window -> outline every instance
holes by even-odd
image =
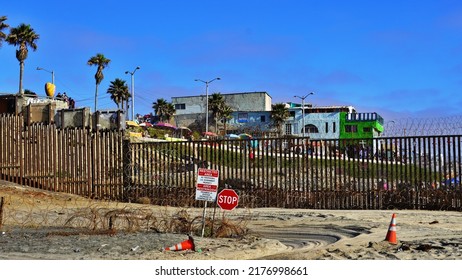
[[[325,133],[328,133],[329,126],[327,121],[325,124]]]
[[[248,121],[248,114],[246,113],[238,113],[238,123],[247,123]]]
[[[292,125],[290,124],[286,124],[285,129],[285,134],[288,135],[292,135]]]
[[[363,127],[363,132],[368,133],[372,132],[372,128],[370,127]]]
[[[185,104],[184,103],[182,104],[175,104],[175,109],[178,110],[185,110],[186,108]]]
[[[319,133],[318,128],[314,125],[310,124],[305,126],[306,133]]]
[[[261,123],[262,122],[266,122],[266,116],[262,115],[260,118]]]
[[[336,122],[331,123],[333,124],[333,133],[336,133]]]
[[[356,133],[357,131],[357,125],[345,125],[345,132]]]

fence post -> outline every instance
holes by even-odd
[[[2,229],[3,223],[3,211],[4,201],[4,197],[0,197],[0,229]]]
[[[28,132],[26,131],[24,123],[24,116],[19,116],[19,118],[17,118],[17,122],[19,120],[18,126],[17,126],[19,134],[20,133],[22,133],[22,137],[20,139],[23,141],[20,141],[19,150],[19,180],[16,177],[16,182],[22,185],[25,184],[25,163],[24,159],[25,155],[25,151],[27,135]]]
[[[132,197],[132,192],[131,188],[132,184],[132,175],[133,170],[132,165],[132,158],[130,148],[130,140],[128,139],[124,139],[123,142],[123,175],[123,199],[126,201],[131,202]]]

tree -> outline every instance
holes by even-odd
[[[28,89],[24,89],[24,95],[30,97],[38,97],[38,95],[34,92]]]
[[[282,126],[287,119],[288,119],[290,115],[288,109],[284,103],[277,103],[272,105],[271,118],[273,126],[276,127],[278,132],[279,136],[282,136],[283,132]]]
[[[215,125],[215,132],[217,132],[218,128],[218,121],[220,114],[221,116],[222,111],[225,106],[225,102],[223,96],[219,93],[213,93],[209,98],[208,102],[209,106],[208,110],[213,112],[212,113],[212,118],[214,119]]]
[[[166,122],[169,122],[173,116],[174,116],[176,112],[175,107],[172,103],[168,103],[165,109],[164,115],[166,120],[168,121]]]
[[[3,40],[5,40],[7,36],[2,30],[8,28],[9,26],[8,24],[4,23],[7,19],[7,17],[5,16],[0,16],[0,48],[2,45]]]
[[[38,40],[39,36],[34,30],[31,26],[23,23],[18,26],[18,27],[10,29],[10,34],[6,37],[6,41],[11,45],[17,46],[18,48],[16,51],[16,57],[20,63],[19,93],[19,94],[23,95],[23,82],[24,62],[27,58],[28,54],[28,47],[30,47],[34,52],[37,48],[36,40]]]
[[[225,136],[227,134],[227,130],[226,125],[228,121],[229,120],[233,117],[231,115],[233,111],[233,110],[231,107],[225,104],[223,104],[225,105],[221,108],[219,118],[223,124],[224,128],[224,132]]]
[[[102,54],[100,53],[99,53],[92,57],[88,60],[87,64],[90,66],[96,65],[97,67],[97,71],[95,74],[96,87],[95,92],[95,113],[97,109],[98,88],[98,85],[101,83],[104,78],[103,71],[109,64],[111,61]]]
[[[155,113],[159,118],[160,121],[167,121],[167,122],[173,117],[176,112],[175,108],[173,104],[169,103],[168,103],[165,99],[161,98],[154,102],[152,108],[154,109]]]
[[[113,100],[117,105],[118,109],[120,109],[124,110],[124,101],[128,100],[131,96],[128,87],[125,81],[121,79],[117,78],[113,81],[111,81],[110,85],[107,91],[107,93],[111,95],[111,100]]]

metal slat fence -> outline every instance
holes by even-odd
[[[85,128],[65,129],[57,129],[54,125],[42,124],[24,125],[24,119],[20,116],[2,115],[0,119],[0,178],[6,180],[45,190],[70,193],[93,198],[119,200],[123,200],[123,175],[122,146],[123,132],[115,131],[106,131],[94,132]]]
[[[461,167],[460,136],[433,136],[431,137],[411,137],[344,140],[315,140],[307,138],[279,138],[182,142],[126,143],[128,155],[129,175],[130,180],[126,182],[130,189],[129,199],[134,202],[141,197],[150,198],[153,203],[176,206],[196,206],[201,203],[195,200],[195,185],[198,167],[204,167],[219,170],[220,178],[220,188],[232,188],[240,194],[240,205],[246,207],[272,207],[338,209],[387,209],[396,208],[461,210],[461,188],[460,181]]]
[[[53,125],[38,125],[25,126],[22,116],[1,115],[0,120],[0,178],[46,190],[71,193],[93,198],[137,202],[149,199],[152,204],[178,206],[202,206],[203,202],[195,200],[195,188],[198,167],[220,170],[220,188],[233,188],[240,196],[239,207],[274,207],[328,209],[428,209],[461,210],[461,135],[413,137],[386,137],[371,139],[336,139],[320,140],[296,137],[175,142],[134,142],[124,138],[124,133],[119,131],[93,131],[86,129],[58,129]]]

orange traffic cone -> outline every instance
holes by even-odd
[[[387,234],[385,240],[392,244],[397,244],[396,226],[396,215],[397,214],[393,213],[392,217]]]
[[[166,251],[175,251],[190,250],[195,251],[195,247],[194,240],[192,236],[188,235],[188,240],[186,240],[173,246],[165,248]]]

